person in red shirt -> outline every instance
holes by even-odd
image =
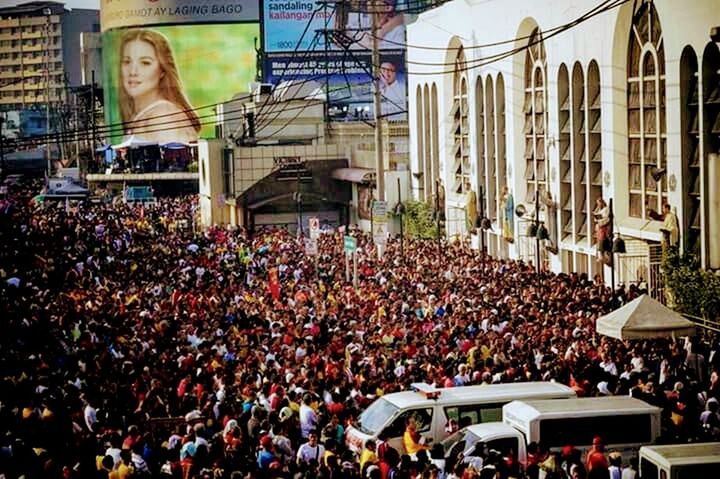
[[[609,473],[608,470],[609,464],[604,451],[604,445],[602,440],[598,435],[593,440],[593,446],[588,452],[586,458],[586,470],[595,477],[600,477],[600,475],[596,475],[600,471],[604,471],[605,475],[602,477],[606,477]],[[594,473],[591,471],[596,470]]]

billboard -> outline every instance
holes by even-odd
[[[110,30],[103,33],[103,75],[106,124],[112,127],[110,141],[114,144],[134,136],[139,139],[160,143],[195,141],[199,138],[210,138],[215,136],[215,105],[229,100],[240,91],[246,91],[249,84],[255,80],[257,64],[254,41],[259,37],[259,25],[248,23],[183,25]]]
[[[372,16],[366,9],[367,1],[360,0],[337,5],[337,8],[310,0],[263,0],[264,48],[263,72],[265,81],[276,84],[288,80],[316,80],[326,84],[329,94],[331,120],[360,120],[373,118],[371,43]],[[379,19],[382,114],[390,120],[402,120],[407,118],[407,107],[405,63],[405,24],[414,18],[405,12],[408,4],[401,0],[384,0],[384,12]],[[321,30],[333,31],[328,35],[321,34]]]
[[[163,24],[206,23],[254,22],[259,21],[259,0],[101,0],[101,25],[102,31],[123,27],[134,26],[132,27]]]

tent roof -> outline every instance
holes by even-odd
[[[158,143],[153,141],[144,140],[134,135],[132,135],[120,144],[114,145],[111,147],[114,149],[133,148],[137,148],[141,147],[148,146],[158,145]]]
[[[596,327],[598,333],[619,339],[637,339],[695,335],[695,324],[661,303],[647,295],[642,295],[624,306],[598,319]]]

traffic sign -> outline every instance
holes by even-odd
[[[309,256],[316,256],[318,253],[318,245],[316,240],[312,238],[304,238],[305,254]]]
[[[387,222],[387,201],[374,200],[372,209],[373,217],[373,222]]]
[[[346,235],[345,237],[344,235],[344,251],[347,253],[354,253],[357,249],[357,239],[351,236]]]
[[[310,217],[309,220],[310,238],[315,239],[319,238],[320,230],[320,223],[319,218],[315,217]]]

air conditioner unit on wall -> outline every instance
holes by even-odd
[[[266,83],[263,83],[256,85],[256,88],[254,92],[253,98],[256,103],[260,103],[260,102],[264,101],[264,96],[271,95],[273,90],[273,85]]]

